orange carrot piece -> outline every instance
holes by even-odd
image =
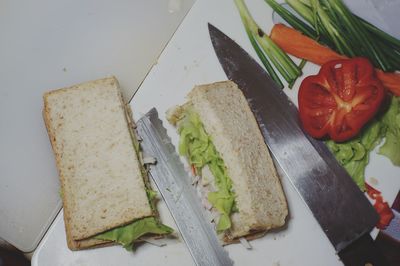
[[[383,84],[386,88],[390,90],[394,95],[399,96],[400,96],[400,74],[398,73],[393,73],[383,72],[382,70],[378,69],[376,69],[376,74],[378,78]]]
[[[196,176],[197,175],[196,171],[197,173],[196,168],[194,164],[191,165],[191,170],[193,175]]]
[[[314,63],[320,65],[333,60],[346,59],[347,57],[338,54],[329,48],[320,44],[314,40],[304,35],[300,32],[292,28],[286,26],[282,24],[275,24],[272,29],[270,36],[273,41],[281,48],[286,52],[297,57],[301,58]]]
[[[281,24],[275,24],[272,29],[270,37],[281,49],[290,54],[299,58],[301,58],[319,65],[326,63],[333,60],[346,59],[347,57],[339,54],[327,47],[320,44],[316,41],[304,35],[300,32],[294,29]],[[382,70],[376,69],[377,76],[386,88],[390,90],[394,95],[400,96],[400,74],[383,72]]]

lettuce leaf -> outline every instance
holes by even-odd
[[[97,235],[93,238],[104,240],[114,241],[122,245],[126,249],[130,251],[134,249],[133,243],[142,236],[148,234],[155,234],[159,235],[172,233],[173,229],[169,227],[158,222],[155,217],[147,217],[135,221],[132,223],[125,226],[115,228],[106,232]]]
[[[358,137],[342,143],[337,143],[331,140],[327,141],[326,144],[340,164],[343,166],[361,190],[365,192],[365,169],[369,161],[369,154],[383,138],[384,134],[384,126],[379,120],[375,120],[365,128]]]
[[[158,195],[157,191],[151,190],[153,189],[146,188],[146,193],[150,203],[152,205],[151,207],[155,209],[155,206],[152,206],[155,204],[152,204],[157,197]]]
[[[201,170],[206,164],[215,178],[215,183],[218,191],[208,193],[208,201],[220,212],[220,217],[217,226],[217,231],[221,232],[231,227],[230,215],[232,211],[237,210],[234,199],[235,197],[232,188],[232,183],[227,173],[225,165],[223,161],[205,130],[199,116],[194,112],[189,109],[185,111],[185,115],[178,125],[178,131],[180,135],[179,154],[188,158],[190,164],[196,168],[197,172],[201,172]]]
[[[231,227],[230,213],[231,214],[234,203],[234,198],[229,192],[229,191],[224,190],[220,190],[215,192],[210,192],[208,195],[208,201],[219,211],[220,215],[219,220],[217,226],[217,232],[221,232]]]
[[[391,100],[390,106],[388,110],[382,118],[382,122],[386,128],[386,136],[385,143],[379,148],[379,153],[387,157],[391,160],[394,165],[400,166],[400,97],[393,96]]]
[[[379,153],[389,158],[394,165],[400,166],[400,97],[392,96],[389,108],[382,116],[377,118],[373,121],[354,139],[341,143],[336,143],[330,140],[326,142],[328,147],[342,166],[346,169],[349,174],[357,184],[361,190],[365,191],[365,169],[369,161],[369,154],[384,138],[385,142],[379,149]]]

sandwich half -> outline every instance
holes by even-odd
[[[287,202],[278,176],[268,149],[264,141],[255,119],[244,96],[236,84],[230,81],[224,81],[211,84],[196,86],[188,95],[188,101],[183,105],[170,109],[167,113],[167,118],[177,129],[180,135],[179,148],[179,153],[187,158],[194,174],[200,178],[198,185],[206,200],[205,206],[216,214],[215,219],[216,229],[225,244],[236,242],[241,238],[252,239],[262,236],[269,230],[283,226],[288,214]]]
[[[61,194],[63,202],[64,219],[68,246],[71,250],[83,249],[101,245],[108,245],[116,243],[122,244],[127,250],[132,249],[134,242],[142,240],[146,236],[157,236],[171,233],[172,229],[162,224],[158,219],[154,201],[155,192],[150,189],[147,175],[140,156],[140,148],[134,130],[130,109],[123,101],[118,82],[114,77],[110,77],[44,93],[44,106],[43,115],[54,153],[61,183]]]

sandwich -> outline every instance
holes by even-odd
[[[124,103],[118,83],[114,76],[48,92],[44,94],[44,106],[43,115],[54,153],[61,183],[61,193],[67,242],[69,249],[76,250],[119,243],[129,250],[133,248],[133,244],[148,237],[161,236],[171,233],[172,229],[160,222],[154,202],[156,193],[151,189],[141,156],[139,143],[134,128],[131,111],[128,105]]]
[[[224,81],[211,84],[195,86],[188,95],[188,101],[182,105],[174,107],[167,111],[167,120],[176,127],[180,136],[179,145],[179,153],[186,158],[194,174],[197,178],[197,186],[205,200],[204,206],[211,211],[216,230],[223,244],[228,244],[244,240],[249,240],[260,237],[269,230],[284,226],[288,212],[287,203],[279,178],[268,149],[264,141],[254,116],[249,107],[244,95],[234,82]]]

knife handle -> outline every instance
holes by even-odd
[[[381,251],[372,238],[369,234],[366,234],[360,238],[338,253],[338,254],[342,261],[346,266],[389,266],[389,263]]]

